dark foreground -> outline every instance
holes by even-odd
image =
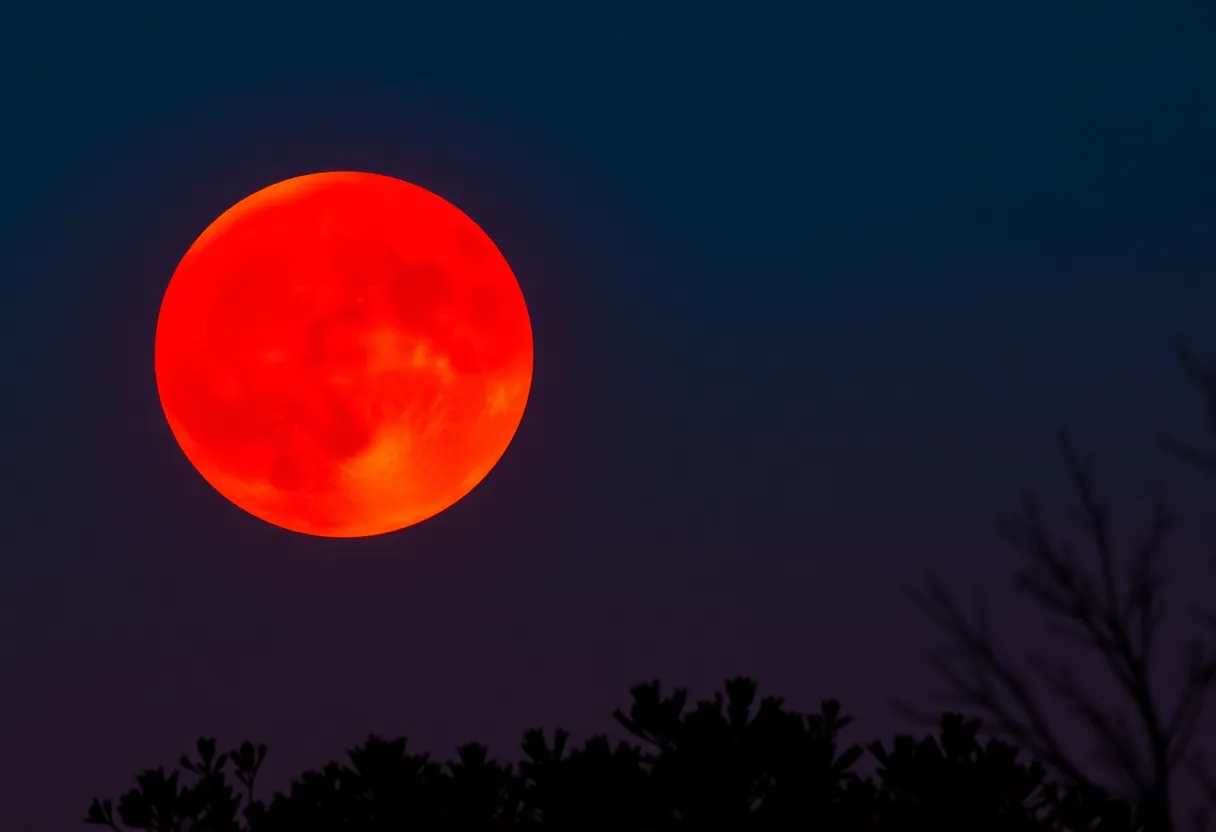
[[[459,749],[456,760],[443,763],[408,748],[406,740],[371,737],[348,753],[348,759],[300,775],[285,793],[261,797],[255,780],[267,748],[249,743],[220,754],[213,740],[200,740],[194,757],[183,757],[177,770],[153,769],[138,776],[136,787],[116,800],[94,800],[87,822],[112,828],[183,832],[398,832],[409,830],[569,830],[573,832],[658,832],[662,830],[818,830],[848,832],[1048,832],[1140,830],[1133,807],[1100,790],[1052,782],[1044,768],[1007,743],[981,739],[978,723],[953,714],[943,715],[935,732],[924,736],[900,735],[888,743],[850,744],[840,738],[851,721],[834,701],[825,702],[818,713],[796,713],[775,697],[757,701],[755,682],[735,678],[714,699],[691,704],[681,689],[665,695],[657,683],[635,687],[631,708],[614,716],[634,740],[614,744],[602,735],[572,747],[565,731],[526,733],[519,762],[510,765],[489,758],[486,748],[472,743]]]

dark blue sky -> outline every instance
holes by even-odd
[[[657,676],[704,691],[728,674],[747,673],[801,706],[835,695],[862,718],[859,737],[897,726],[886,700],[930,687],[921,651],[934,641],[901,596],[900,583],[930,568],[1001,591],[1010,564],[990,522],[1026,487],[1058,488],[1052,434],[1067,425],[1100,457],[1117,493],[1158,477],[1197,526],[1204,503],[1198,482],[1152,450],[1159,429],[1199,432],[1199,408],[1168,352],[1181,337],[1216,351],[1216,215],[1215,6],[1210,3],[654,3],[338,3],[76,3],[9,3],[0,10],[0,143],[6,171],[0,209],[0,335],[4,395],[0,608],[0,828],[71,830],[91,794],[119,791],[139,767],[173,760],[199,732],[270,742],[273,780],[332,757],[370,731],[407,734],[439,753],[475,736],[510,754],[522,729],[540,724],[604,729],[632,683]],[[228,505],[187,465],[159,412],[151,350],[159,301],[179,257],[209,221],[248,192],[293,175],[328,169],[373,170],[414,181],[457,203],[493,237],[514,267],[529,303],[536,342],[535,384],[521,430],[496,471],[458,506],[411,530],[370,540],[313,540],[272,528]],[[1177,578],[1200,574],[1180,551]]]

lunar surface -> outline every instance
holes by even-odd
[[[523,416],[533,374],[532,331],[522,292],[502,253],[473,220],[437,195],[397,179],[366,173],[334,172],[292,178],[256,192],[221,215],[194,241],[173,275],[163,299],[156,332],[155,367],[159,395],[170,428],[189,461],[219,493],[250,514],[288,530],[329,537],[355,537],[387,533],[423,521],[457,502],[485,477],[506,450]]]

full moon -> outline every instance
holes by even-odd
[[[521,289],[505,258],[478,225],[455,206],[423,188],[387,176],[355,172],[327,172],[287,179],[250,195],[219,216],[188,249],[171,278],[160,308],[155,340],[155,374],[161,404],[175,440],[203,478],[232,503],[258,518],[288,530],[324,537],[362,537],[394,531],[423,521],[458,502],[488,474],[507,448],[522,419],[534,370],[531,326]]]

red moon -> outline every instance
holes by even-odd
[[[394,531],[425,520],[456,503],[487,475],[510,443],[522,419],[532,380],[533,348],[530,321],[520,286],[501,252],[475,222],[440,196],[396,178],[359,172],[328,172],[288,179],[254,193],[223,213],[193,243],[174,272],[160,308],[155,344],[155,371],[160,401],[175,439],[202,477],[236,506],[278,527],[323,537],[362,537]]]

